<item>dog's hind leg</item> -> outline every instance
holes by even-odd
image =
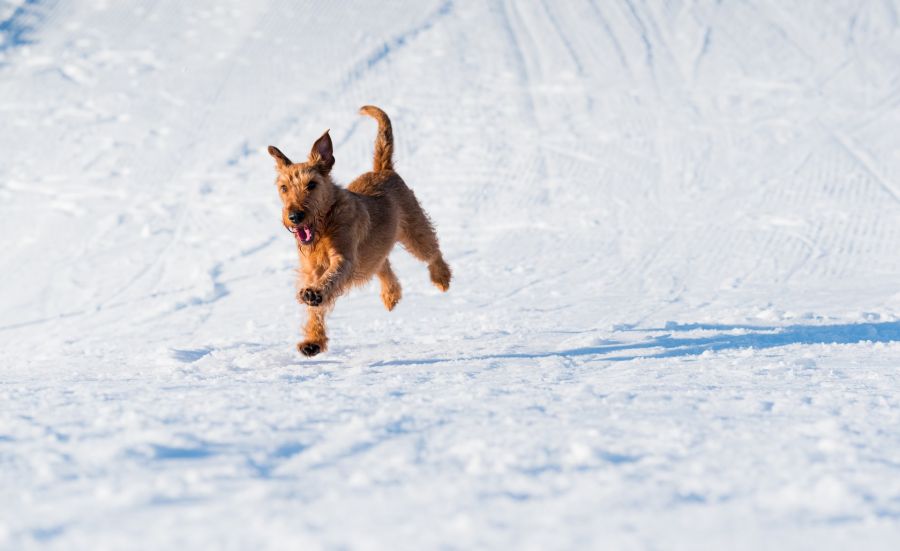
[[[389,260],[385,259],[377,274],[381,284],[381,298],[387,310],[391,312],[401,298],[402,294],[402,289],[398,279],[392,269]]]
[[[400,240],[401,244],[414,256],[427,264],[431,280],[441,291],[448,291],[452,275],[451,270],[442,257],[436,233],[430,221],[411,191],[409,196],[402,204],[403,216],[401,225]]]
[[[310,357],[326,350],[328,339],[326,334],[325,319],[326,309],[318,307],[307,307],[308,319],[305,329],[305,340],[298,343],[297,346],[298,351],[305,356]]]

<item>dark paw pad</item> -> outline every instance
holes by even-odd
[[[305,356],[310,357],[317,355],[321,350],[320,344],[315,343],[300,343],[298,346],[299,351]]]
[[[310,288],[305,288],[300,294],[301,300],[305,303],[311,306],[317,306],[321,304],[323,300],[322,294],[318,291]]]

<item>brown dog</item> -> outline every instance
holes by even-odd
[[[305,329],[305,340],[298,343],[297,348],[304,355],[313,356],[327,349],[327,338],[324,318],[338,297],[353,286],[365,283],[376,274],[381,282],[381,298],[386,308],[391,311],[401,298],[401,286],[389,263],[388,255],[398,241],[413,255],[427,264],[432,282],[443,291],[448,290],[452,272],[442,256],[434,228],[413,193],[392,167],[393,139],[390,120],[382,110],[373,106],[365,106],[359,111],[378,120],[373,171],[360,176],[345,189],[335,184],[329,175],[334,163],[332,142],[327,130],[314,144],[306,163],[292,163],[277,147],[269,146],[268,151],[276,161],[278,189],[283,204],[282,223],[295,235],[300,262],[297,299],[307,305],[308,319]]]

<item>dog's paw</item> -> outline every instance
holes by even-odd
[[[314,342],[305,341],[297,344],[297,348],[300,353],[307,357],[311,357],[316,355],[323,351],[323,347],[318,343]]]
[[[392,311],[396,306],[400,299],[400,297],[398,296],[382,295],[382,300],[385,307],[388,311]]]
[[[436,287],[445,292],[449,289],[452,273],[450,268],[442,258],[438,258],[438,259],[429,264],[428,267],[431,280]]]
[[[392,311],[400,300],[402,295],[401,287],[397,286],[393,286],[386,289],[382,289],[381,296],[383,303],[388,311]]]
[[[319,306],[323,301],[323,295],[321,291],[311,288],[305,288],[298,293],[298,299],[304,303],[310,306]]]

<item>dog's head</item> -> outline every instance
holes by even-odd
[[[334,185],[329,175],[334,163],[332,142],[327,130],[314,144],[305,163],[292,163],[277,147],[268,146],[268,152],[276,161],[277,176],[276,183],[283,206],[282,213],[282,221],[285,227],[294,234],[299,245],[310,245],[315,239],[317,230],[322,228],[323,220],[334,200]]]

